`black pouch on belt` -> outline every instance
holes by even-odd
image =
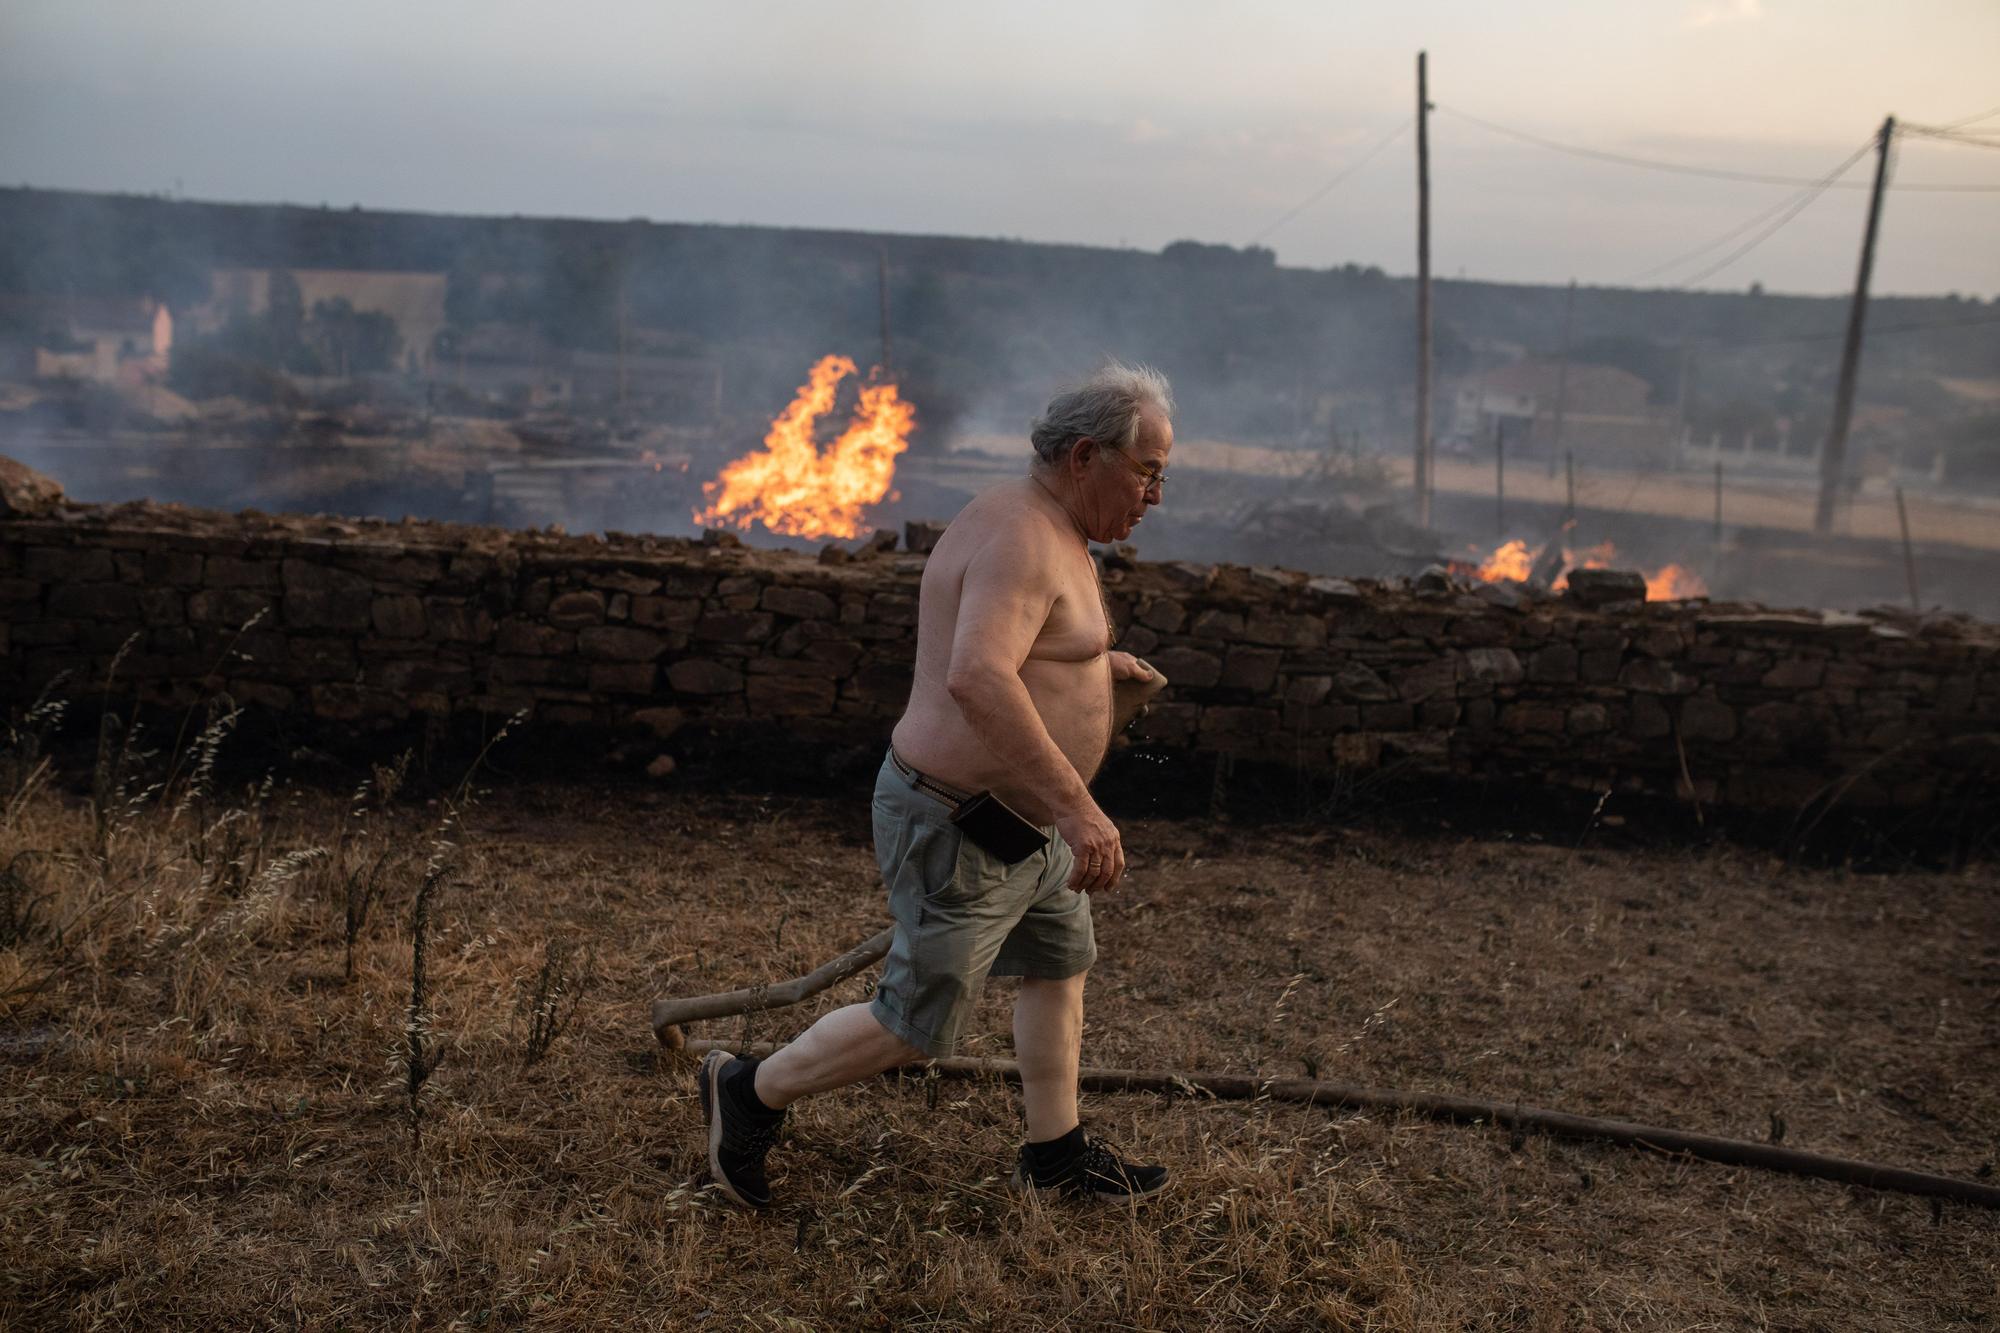
[[[962,803],[950,817],[965,837],[1004,864],[1013,865],[1044,849],[1048,841],[1041,830],[1011,809],[989,791],[976,794]]]

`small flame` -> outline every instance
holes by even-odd
[[[1561,591],[1567,588],[1569,573],[1575,569],[1607,569],[1617,554],[1614,543],[1605,541],[1578,553],[1567,548],[1563,549],[1562,571],[1551,585],[1553,590]]]
[[[773,532],[804,537],[854,537],[864,532],[861,511],[889,496],[897,456],[906,451],[916,412],[891,382],[863,384],[855,415],[842,435],[822,452],[814,441],[814,423],[833,408],[839,382],[857,370],[850,357],[830,355],[820,359],[790,405],[774,421],[761,449],[725,465],[717,480],[702,484],[709,506],[694,513],[694,522],[706,525],[731,524],[746,531],[756,522]]]
[[[1528,580],[1546,548],[1530,548],[1525,541],[1515,539],[1502,544],[1489,555],[1480,556],[1474,547],[1474,560],[1447,562],[1452,573],[1471,576],[1487,582]],[[1698,574],[1675,562],[1646,577],[1648,601],[1680,600],[1708,596],[1707,584]],[[1570,570],[1607,568],[1619,557],[1614,544],[1609,541],[1578,551],[1562,546],[1559,573],[1551,587],[1556,592],[1566,588]]]
[[[1707,584],[1695,573],[1676,563],[1671,563],[1647,579],[1647,599],[1653,601],[1680,600],[1708,596]]]
[[[1530,576],[1536,552],[1531,552],[1523,540],[1515,539],[1504,544],[1476,569],[1476,574],[1482,581],[1495,582],[1502,580],[1524,581]]]

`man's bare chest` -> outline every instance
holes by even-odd
[[[1092,566],[1087,576],[1080,574],[1065,580],[1030,652],[1032,658],[1063,661],[1086,661],[1102,657],[1108,650],[1116,632]]]

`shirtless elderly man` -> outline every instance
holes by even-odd
[[[713,1178],[736,1203],[759,1209],[771,1201],[764,1163],[790,1103],[909,1062],[952,1055],[988,974],[1020,977],[1012,1030],[1022,1081],[1027,1136],[1013,1179],[1018,1188],[1126,1199],[1153,1194],[1166,1184],[1165,1168],[1129,1163],[1083,1133],[1076,1108],[1085,976],[1096,957],[1089,893],[1116,887],[1126,867],[1119,834],[1087,790],[1111,738],[1113,680],[1151,678],[1150,667],[1110,648],[1112,633],[1087,543],[1123,541],[1161,499],[1172,438],[1170,388],[1158,372],[1114,363],[1052,401],[1031,432],[1035,456],[1026,479],[992,488],[967,505],[939,540],[922,577],[914,689],[875,784],[872,806],[875,844],[895,923],[894,941],[873,1001],[830,1012],[789,1045],[761,1061],[711,1051],[701,1068],[699,1085]],[[968,799],[987,792],[1018,814],[1015,844],[969,817],[960,825],[952,816]]]

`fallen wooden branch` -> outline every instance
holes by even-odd
[[[1080,1086],[1097,1092],[1151,1092],[1250,1100],[1261,1099],[1412,1113],[1448,1121],[1538,1131],[1565,1138],[1600,1141],[1892,1191],[2000,1208],[2000,1187],[1920,1171],[1758,1143],[1634,1123],[1583,1116],[1521,1104],[1303,1079],[1266,1079],[1239,1074],[1086,1068],[1080,1071]],[[1015,1062],[991,1059],[951,1058],[925,1062],[923,1067],[956,1076],[995,1075],[1019,1080]],[[696,1055],[712,1049],[766,1056],[779,1048],[773,1043],[754,1043],[747,1051],[721,1042],[698,1040],[686,1045]]]
[[[670,1049],[680,1049],[687,1043],[681,1025],[694,1021],[732,1016],[795,1004],[842,981],[885,956],[893,938],[893,928],[889,928],[807,974],[782,983],[683,999],[660,998],[651,1007],[651,1024],[660,1043]]]

